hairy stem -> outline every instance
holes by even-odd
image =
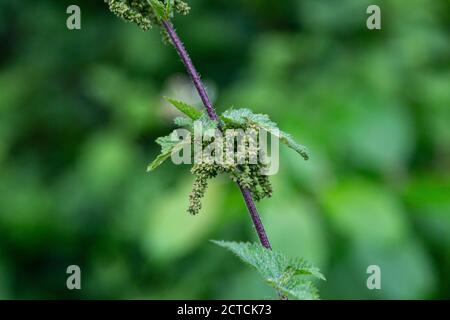
[[[207,92],[205,87],[202,82],[200,76],[195,67],[191,59],[182,42],[178,36],[171,22],[167,21],[163,21],[162,24],[166,30],[176,50],[184,64],[186,68],[188,73],[192,80],[198,92],[205,107],[210,118],[216,122],[220,123],[219,118],[210,100]]]
[[[248,188],[245,188],[238,184],[245,201],[247,207],[260,241],[262,245],[266,248],[271,250],[272,248],[262,222],[259,214],[256,207],[250,191]]]
[[[162,21],[162,25],[167,32],[176,50],[184,64],[200,96],[210,118],[215,121],[221,126],[219,118],[210,100],[206,90],[197,71],[182,42],[178,36],[171,22],[169,21]],[[253,222],[256,231],[262,246],[268,249],[272,249],[259,214],[256,207],[249,188],[245,188],[238,184]]]

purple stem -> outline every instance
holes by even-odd
[[[200,96],[210,118],[220,124],[219,118],[210,100],[206,90],[197,71],[182,42],[178,36],[171,22],[169,21],[162,21],[162,25],[167,32],[174,46],[185,66]],[[256,231],[262,245],[266,248],[271,250],[272,249],[268,238],[253,199],[249,189],[245,188],[238,184],[253,222]]]
[[[262,222],[252,197],[250,190],[241,186],[242,185],[238,184],[246,204],[254,225],[260,241],[263,246],[268,249],[272,250],[272,248]]]
[[[206,109],[208,114],[211,119],[220,123],[219,118],[210,100],[207,92],[201,80],[200,76],[195,67],[191,59],[182,42],[178,36],[171,22],[167,21],[162,21],[162,24],[168,33],[171,40],[186,68],[197,90]]]

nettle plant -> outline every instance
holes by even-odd
[[[303,259],[288,257],[281,253],[273,251],[254,202],[272,196],[272,187],[267,174],[267,163],[249,161],[256,154],[263,154],[260,143],[250,143],[249,139],[243,139],[245,153],[237,152],[233,162],[195,161],[190,171],[195,177],[189,200],[188,212],[193,215],[198,214],[201,208],[201,201],[207,188],[209,180],[221,174],[226,174],[239,186],[261,244],[218,241],[212,242],[231,251],[241,259],[256,269],[269,285],[275,289],[280,299],[294,298],[299,299],[318,299],[318,292],[312,281],[315,278],[326,280],[318,269]],[[250,109],[229,109],[219,116],[212,104],[205,87],[171,21],[175,14],[187,15],[190,9],[187,3],[181,0],[105,0],[112,12],[123,20],[137,24],[144,31],[157,26],[161,31],[164,42],[172,44],[179,55],[204,105],[206,112],[202,112],[184,102],[168,98],[165,98],[185,116],[176,118],[175,123],[179,128],[183,128],[191,133],[187,139],[180,139],[176,132],[156,140],[161,147],[161,154],[148,166],[148,171],[152,171],[173,155],[181,150],[186,143],[196,143],[195,127],[198,125],[204,129],[211,129],[222,133],[234,128],[246,131],[264,131],[296,151],[307,161],[309,156],[306,148],[295,142],[290,135],[279,130],[277,125],[266,115],[253,113]],[[217,135],[212,135],[211,140],[219,139]],[[238,147],[233,144],[233,150]],[[199,142],[204,146],[205,142]]]

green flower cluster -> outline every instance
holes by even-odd
[[[258,147],[252,144],[247,140],[245,143],[245,154],[237,152],[236,156],[233,163],[215,163],[212,161],[204,161],[201,163],[193,165],[191,172],[195,177],[194,183],[189,198],[189,203],[188,212],[193,215],[198,214],[202,206],[201,201],[204,196],[207,189],[209,179],[215,178],[218,174],[228,174],[230,178],[241,186],[250,190],[254,199],[258,201],[272,196],[273,189],[268,176],[265,174],[266,170],[266,165],[259,162],[252,163],[251,159],[256,159],[260,151]],[[226,145],[223,151],[225,153]]]
[[[172,13],[174,12],[185,15],[189,13],[190,9],[189,5],[185,2],[181,0],[103,0],[108,4],[110,11],[123,20],[137,24],[142,30],[149,30],[154,25],[159,25],[159,20],[162,14],[168,18],[171,17]]]
[[[176,12],[180,14],[185,15],[189,14],[190,10],[190,9],[189,5],[185,2],[180,0],[175,0],[174,2],[174,6],[175,12]]]
[[[209,118],[207,114],[201,112],[184,102],[166,98],[172,105],[186,116],[175,118],[175,125],[185,128],[191,133],[187,141],[175,139],[171,135],[157,139],[157,143],[161,145],[161,154],[148,166],[148,171],[154,170],[166,160],[171,157],[172,153],[180,151],[185,144],[196,145],[200,142],[204,150],[214,144],[217,139],[224,139],[223,134],[229,129],[233,129],[238,138],[237,140],[233,139],[233,145],[229,146],[226,141],[220,140],[210,153],[197,156],[196,151],[191,149],[191,155],[195,163],[191,169],[191,173],[195,176],[193,187],[189,197],[189,203],[188,212],[193,215],[198,214],[202,206],[201,201],[207,189],[209,180],[220,174],[227,174],[231,180],[237,182],[240,186],[249,190],[256,201],[273,196],[272,186],[267,175],[268,167],[260,160],[265,158],[258,137],[261,130],[271,134],[274,138],[278,138],[281,142],[297,152],[306,160],[310,157],[306,148],[298,143],[288,134],[280,130],[275,122],[271,121],[267,115],[254,113],[248,109],[229,109],[220,116],[220,126]],[[221,134],[209,137],[205,140],[215,139],[211,141],[199,140],[195,133],[197,124],[206,132],[210,129],[220,129]],[[238,132],[244,132],[243,136]],[[230,150],[232,155],[231,159]]]
[[[228,173],[232,180],[239,183],[243,187],[248,188],[251,192],[255,200],[259,201],[264,198],[272,197],[272,186],[268,176],[261,173],[264,171],[264,165],[260,164],[228,165],[212,164],[203,163],[201,164],[196,164],[192,167],[191,172],[195,177],[192,190],[189,196],[189,202],[188,213],[194,215],[198,214],[202,206],[201,201],[204,196],[208,186],[208,181],[213,178],[222,173]]]

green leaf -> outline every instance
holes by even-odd
[[[164,97],[165,99],[181,112],[193,120],[197,120],[200,119],[203,114],[204,113],[200,111],[194,107],[184,102],[170,98],[166,97]]]
[[[313,285],[311,281],[307,281],[298,279],[299,278],[294,278],[288,283],[283,283],[275,282],[270,279],[266,281],[283,294],[287,296],[295,297],[296,299],[303,300],[319,300],[319,294],[317,288]]]
[[[217,129],[217,122],[214,122],[216,121],[210,119],[208,115],[205,112],[199,119],[194,122],[194,124],[201,124],[203,131],[203,132],[212,129]]]
[[[284,132],[280,130],[275,122],[271,121],[268,115],[262,114],[254,114],[251,110],[243,108],[244,109],[231,109],[224,112],[221,116],[222,121],[229,127],[244,127],[248,124],[252,124],[264,130],[278,138],[280,141],[300,154],[306,161],[310,158],[308,149],[304,146],[298,143],[293,139],[291,135]]]
[[[172,153],[176,152],[182,149],[182,148],[186,142],[178,139],[177,135],[173,131],[170,135],[158,138],[156,141],[161,147],[161,152],[151,164],[147,167],[147,172],[152,171],[158,167],[172,155]]]
[[[316,289],[310,280],[300,278],[306,276],[310,276],[325,280],[325,277],[320,273],[319,269],[302,259],[296,258],[290,258],[285,255],[265,248],[258,244],[229,242],[219,241],[212,241],[216,244],[231,251],[235,254],[242,260],[256,269],[267,282],[277,290],[281,291],[282,293],[290,295],[298,299],[318,299],[318,294]]]
[[[310,159],[310,154],[308,149],[305,146],[298,143],[293,139],[291,135],[286,133],[282,131],[278,131],[280,135],[278,136],[279,140],[289,147],[294,150],[298,153],[306,160]],[[269,130],[266,130],[269,132],[275,135],[275,133],[274,133]]]
[[[240,127],[245,126],[248,117],[252,114],[254,114],[248,109],[235,109],[231,108],[233,109],[226,110],[220,117],[224,123],[228,126],[233,127]]]
[[[166,12],[166,8],[163,3],[158,0],[147,0],[149,4],[150,4],[158,18],[161,20],[166,20],[168,17],[168,12]]]
[[[177,125],[179,127],[183,127],[192,128],[194,123],[192,119],[184,117],[176,117],[174,120],[175,125]]]
[[[166,3],[166,7],[165,9],[167,16],[172,16],[172,12],[174,4],[174,0],[167,0]]]

